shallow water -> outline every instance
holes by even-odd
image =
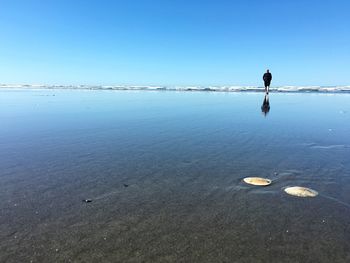
[[[68,90],[9,90],[0,90],[0,262],[244,262],[350,262],[350,122],[350,94],[318,94],[314,93],[270,94],[270,113],[265,117],[261,112],[263,93],[237,93]],[[295,185],[309,187],[320,193],[316,198],[297,198],[284,193],[283,188]],[[242,179],[248,176],[265,177],[274,180],[270,186],[260,187],[243,184]],[[91,199],[92,203],[83,203],[82,199]]]

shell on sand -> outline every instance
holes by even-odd
[[[259,186],[265,186],[270,185],[272,181],[269,179],[257,177],[247,177],[242,180],[245,182],[245,183]]]
[[[288,187],[284,189],[285,192],[290,195],[301,197],[314,197],[318,195],[318,192],[309,188],[296,186],[292,186],[294,187]]]

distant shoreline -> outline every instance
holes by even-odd
[[[96,85],[14,85],[0,84],[0,89],[27,89],[34,90],[38,89],[40,90],[49,89],[80,90],[113,90],[120,91],[124,90],[129,91],[185,91],[208,92],[264,92],[264,87],[246,86],[123,86],[117,85],[113,86],[101,85],[102,86]],[[301,92],[333,93],[350,93],[350,86],[279,86],[275,87],[271,87],[270,90],[272,92],[286,92],[290,93]]]

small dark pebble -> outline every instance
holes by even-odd
[[[128,187],[130,185],[126,184],[123,184],[124,187]]]
[[[92,202],[92,199],[86,199],[82,200],[83,202],[88,203]]]

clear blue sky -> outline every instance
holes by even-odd
[[[113,1],[43,0],[39,1],[25,0],[0,0],[0,83],[92,84],[187,85],[261,85],[261,75],[269,67],[274,75],[273,85],[350,85],[350,0],[332,0],[244,0],[240,1],[228,0],[133,0]]]

